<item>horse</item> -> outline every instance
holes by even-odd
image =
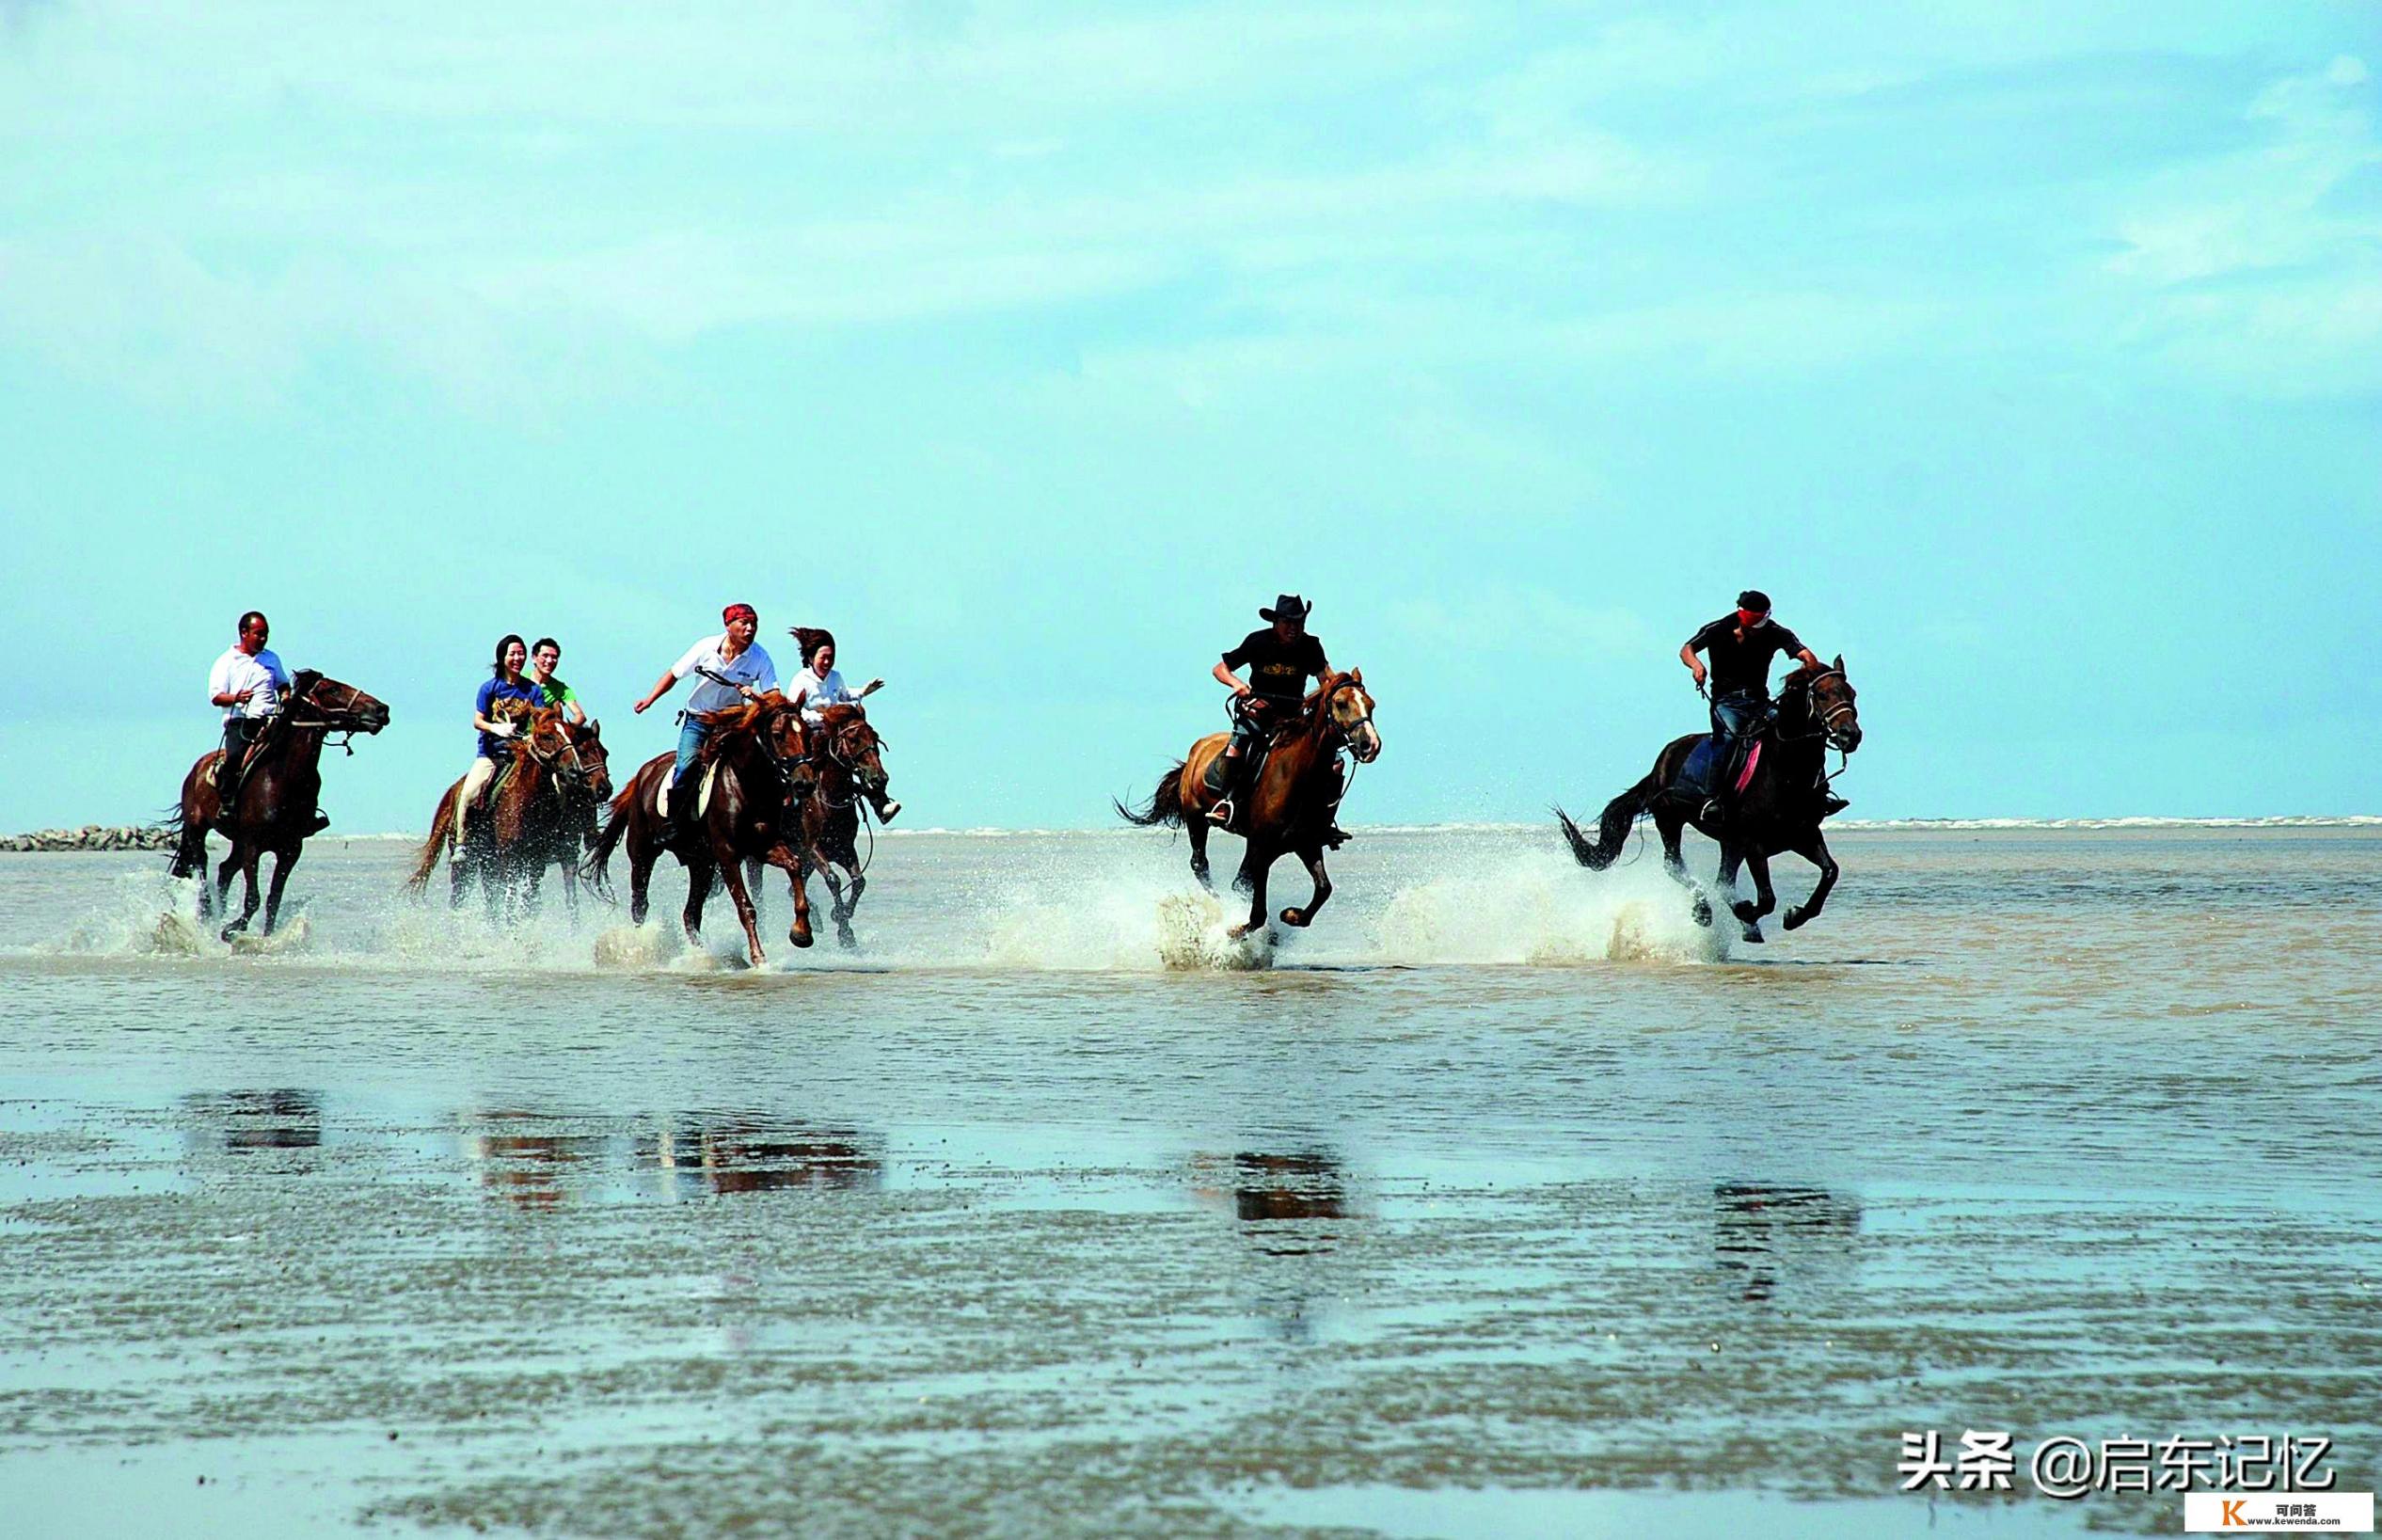
[[[198,877],[201,916],[228,904],[229,887],[235,871],[246,876],[245,909],[219,932],[226,943],[247,929],[259,906],[258,865],[268,850],[277,857],[264,907],[263,935],[275,931],[285,884],[307,838],[316,832],[321,751],[330,733],[376,735],[390,721],[389,706],[363,691],[311,670],[301,670],[249,760],[230,808],[222,806],[214,773],[224,755],[220,748],[200,754],[185,776],[178,806],[167,816],[167,826],[178,835],[170,870],[175,878]],[[225,834],[231,844],[210,889],[206,840],[210,830]]]
[[[609,861],[625,843],[630,864],[631,920],[642,927],[648,913],[651,869],[664,849],[675,852],[688,871],[690,888],[681,921],[690,945],[701,946],[701,913],[715,880],[726,886],[747,937],[750,961],[756,968],[765,962],[754,906],[740,866],[749,856],[787,872],[796,909],[788,941],[799,948],[812,945],[809,908],[792,848],[791,774],[808,749],[798,696],[791,700],[773,690],[756,701],[700,715],[710,730],[702,755],[673,797],[701,797],[707,778],[712,779],[709,803],[698,818],[691,847],[660,810],[658,795],[672,774],[675,754],[667,752],[645,762],[613,801],[581,869],[600,894],[609,892]]]
[[[848,949],[857,945],[850,921],[865,888],[865,868],[856,852],[861,799],[881,800],[890,782],[881,762],[882,741],[857,703],[826,706],[812,734],[816,770],[806,793],[798,783],[789,828],[798,835],[798,865],[792,877],[800,906],[807,874],[816,868],[829,886],[838,944]],[[836,878],[840,866],[850,885]],[[757,873],[758,857],[749,862]]]
[[[406,888],[420,893],[443,852],[450,860],[453,906],[460,908],[474,878],[480,881],[492,914],[502,893],[513,892],[533,908],[546,865],[560,864],[573,913],[577,909],[577,871],[596,812],[612,794],[599,724],[571,725],[559,708],[503,703],[502,714],[521,725],[509,746],[512,764],[490,792],[459,848],[453,832],[461,778],[443,792]]]
[[[1768,858],[1782,851],[1795,852],[1818,868],[1818,881],[1803,903],[1787,907],[1783,925],[1793,931],[1819,915],[1839,874],[1821,830],[1826,792],[1825,754],[1828,746],[1849,755],[1863,739],[1852,690],[1840,655],[1825,669],[1800,668],[1783,682],[1774,717],[1758,733],[1754,752],[1759,753],[1747,785],[1717,826],[1703,820],[1699,798],[1675,789],[1687,757],[1708,734],[1682,736],[1663,748],[1647,776],[1606,805],[1594,844],[1560,806],[1554,810],[1570,849],[1580,865],[1598,871],[1611,865],[1637,818],[1651,812],[1661,840],[1666,872],[1695,893],[1693,913],[1699,925],[1711,923],[1710,905],[1687,870],[1680,848],[1681,830],[1690,823],[1720,844],[1719,878],[1747,942],[1764,942],[1758,922],[1776,909]],[[1758,895],[1754,902],[1734,896],[1739,861],[1751,870]]]
[[[1242,801],[1232,832],[1245,838],[1245,854],[1234,884],[1252,895],[1250,918],[1228,930],[1234,939],[1267,925],[1267,873],[1283,853],[1296,851],[1310,872],[1314,891],[1308,906],[1281,910],[1281,922],[1294,928],[1307,928],[1333,891],[1323,855],[1343,784],[1337,753],[1344,744],[1359,763],[1372,763],[1383,745],[1374,720],[1374,705],[1358,670],[1328,675],[1302,704],[1302,717],[1277,729],[1271,750],[1255,786]],[[1229,743],[1229,734],[1216,733],[1196,741],[1187,756],[1162,776],[1148,806],[1137,810],[1113,802],[1118,814],[1137,827],[1169,824],[1185,829],[1191,846],[1191,870],[1203,886],[1212,887],[1206,847],[1212,826],[1205,814],[1215,799],[1205,786],[1206,767]]]

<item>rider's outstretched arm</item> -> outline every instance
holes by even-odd
[[[1248,695],[1252,688],[1240,678],[1220,659],[1213,668],[1212,673],[1215,679],[1238,695]]]
[[[674,688],[680,675],[674,670],[663,675],[645,697],[635,704],[633,710],[640,714],[650,707],[652,704]]]

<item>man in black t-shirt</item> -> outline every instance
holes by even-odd
[[[1321,642],[1305,631],[1306,619],[1312,608],[1298,595],[1286,595],[1258,612],[1270,626],[1250,633],[1214,666],[1212,675],[1242,699],[1226,751],[1208,765],[1203,781],[1217,800],[1207,815],[1219,827],[1231,822],[1239,780],[1262,733],[1301,708],[1310,677],[1320,679],[1330,672]],[[1247,666],[1249,679],[1244,682],[1233,671]]]
[[[1707,668],[1696,656],[1698,651],[1708,653],[1713,751],[1705,786],[1706,801],[1699,816],[1707,822],[1723,817],[1723,798],[1739,772],[1737,760],[1748,735],[1769,703],[1769,673],[1773,659],[1785,653],[1816,672],[1823,666],[1790,629],[1770,619],[1771,600],[1758,590],[1740,592],[1735,611],[1703,626],[1682,647],[1680,656],[1700,689],[1707,683]]]

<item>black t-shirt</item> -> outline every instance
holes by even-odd
[[[1739,622],[1734,611],[1701,627],[1687,645],[1707,653],[1714,696],[1742,693],[1768,698],[1768,677],[1772,659],[1780,654],[1796,655],[1804,649],[1794,632],[1773,619],[1761,627],[1746,629],[1742,642],[1738,640]]]
[[[1249,682],[1256,694],[1269,701],[1295,706],[1303,700],[1309,676],[1321,677],[1326,666],[1325,652],[1319,640],[1302,632],[1284,642],[1270,626],[1250,633],[1234,648],[1222,654],[1222,661],[1230,670],[1249,666]]]

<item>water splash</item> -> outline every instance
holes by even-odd
[[[1729,955],[1727,939],[1720,928],[1696,925],[1687,894],[1658,868],[1645,866],[1589,874],[1568,860],[1553,854],[1516,853],[1479,870],[1403,886],[1393,894],[1374,929],[1382,961],[1414,964],[1456,962],[1549,965],[1652,961],[1686,962],[1720,961]]]

